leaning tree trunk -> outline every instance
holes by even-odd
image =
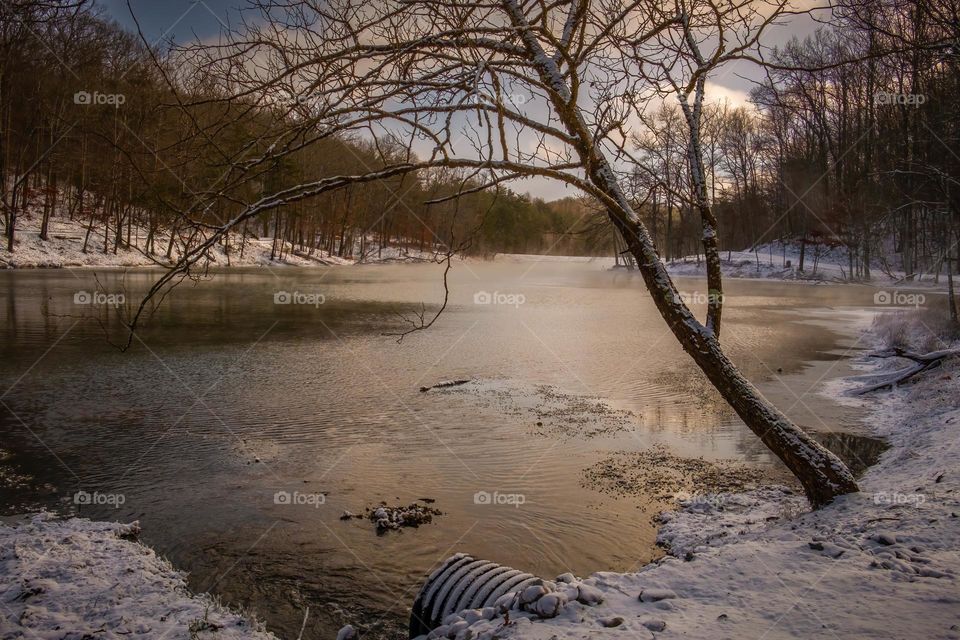
[[[857,491],[858,487],[851,473],[837,457],[797,426],[765,399],[756,387],[749,382],[723,351],[716,336],[699,322],[682,302],[663,264],[657,258],[645,230],[623,215],[620,210],[609,210],[610,218],[627,239],[628,247],[640,266],[640,272],[657,308],[684,349],[749,428],[777,455],[798,479],[812,505],[818,507],[828,503],[837,496]]]
[[[859,490],[854,477],[840,460],[771,405],[728,358],[721,348],[716,334],[698,321],[683,302],[656,251],[654,243],[623,191],[607,159],[592,137],[591,129],[573,98],[554,58],[546,54],[516,0],[501,0],[529,53],[529,60],[538,71],[561,121],[570,134],[589,180],[605,196],[604,203],[611,221],[624,238],[658,310],[684,349],[750,429],[778,456],[800,481],[811,504],[816,507],[829,503],[834,497]]]

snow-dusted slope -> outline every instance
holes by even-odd
[[[730,278],[747,278],[793,280],[816,282],[840,282],[852,280],[847,248],[808,244],[805,252],[804,271],[799,271],[800,247],[798,243],[771,242],[747,251],[720,251],[721,267],[724,276]],[[706,267],[702,256],[688,256],[667,262],[668,272],[673,276],[706,276]],[[877,282],[900,281],[906,274],[896,265],[886,267],[879,259],[872,261],[871,280]],[[928,286],[934,284],[935,273],[920,273],[910,282],[911,286]],[[945,275],[941,273],[940,284],[944,285]]]
[[[147,547],[128,539],[137,532],[137,525],[97,522],[81,519],[58,520],[49,514],[41,514],[16,527],[0,526],[0,627],[2,638],[28,638],[39,640],[94,638],[205,638],[277,640],[249,620],[222,607],[206,594],[192,595],[188,591],[182,575]]]
[[[102,227],[91,233],[87,247],[87,253],[83,251],[87,228],[80,222],[57,217],[51,219],[46,242],[40,239],[40,220],[35,216],[25,217],[19,220],[14,253],[7,251],[5,239],[0,246],[0,268],[118,267],[160,266],[168,264],[165,257],[169,236],[160,232],[155,241],[155,255],[147,256],[143,251],[131,248],[121,248],[113,253],[113,240],[111,236],[108,253],[103,252]],[[285,265],[301,267],[352,264],[359,262],[378,262],[432,259],[433,253],[391,246],[379,251],[373,242],[367,242],[364,259],[343,258],[318,250],[311,254],[295,252],[288,242],[282,259],[271,260],[272,238],[246,238],[242,257],[240,251],[240,233],[231,233],[231,249],[229,256],[222,246],[213,247],[209,253],[211,267],[245,266],[272,266]],[[136,229],[131,243],[142,248],[146,245],[146,229]],[[176,244],[171,257],[180,256]]]

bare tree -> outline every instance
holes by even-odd
[[[475,179],[469,191],[524,177],[546,177],[577,188],[603,205],[608,219],[625,240],[655,304],[679,342],[739,416],[800,480],[812,505],[819,506],[858,487],[842,462],[771,405],[726,356],[718,338],[722,298],[715,220],[710,209],[699,133],[706,76],[721,62],[750,56],[762,31],[785,7],[774,2],[761,14],[747,2],[679,1],[537,3],[506,0],[490,3],[433,0],[368,2],[337,0],[320,4],[304,0],[260,1],[260,13],[223,43],[184,48],[178,68],[216,87],[201,98],[181,97],[185,113],[210,112],[212,104],[246,105],[248,109],[274,109],[284,95],[311,96],[309,101],[296,100],[297,117],[277,119],[245,153],[223,158],[238,182],[283,158],[335,136],[360,135],[374,141],[387,138],[407,140],[416,154],[368,171],[309,180],[263,193],[222,222],[197,221],[207,232],[153,288],[151,297],[185,275],[228,230],[277,207],[345,187],[442,167],[465,170]],[[633,169],[628,145],[630,127],[640,111],[668,94],[678,95],[688,128],[688,160],[694,201],[699,211],[711,293],[716,293],[702,324],[683,303],[646,228],[622,186]],[[207,211],[226,191],[208,188],[194,210]],[[215,145],[217,123],[197,131]],[[150,302],[149,296],[129,323],[131,331]],[[711,55],[700,52],[709,38],[717,45]],[[175,90],[180,79],[168,78]]]

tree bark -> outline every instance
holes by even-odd
[[[958,325],[958,313],[954,288],[953,271],[956,259],[952,257],[952,249],[950,249],[951,254],[947,261],[947,281],[948,295],[949,317],[953,325]]]

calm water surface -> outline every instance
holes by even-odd
[[[437,265],[388,265],[319,269],[232,270],[202,284],[184,283],[168,298],[130,351],[121,354],[105,337],[117,323],[113,316],[73,302],[77,291],[124,292],[128,304],[153,281],[158,272],[0,271],[0,392],[0,434],[11,463],[35,478],[28,492],[5,492],[7,513],[41,505],[69,513],[75,490],[124,495],[122,506],[83,506],[80,514],[96,519],[141,520],[144,541],[190,574],[191,587],[216,593],[229,603],[250,608],[283,637],[296,637],[308,606],[307,637],[329,637],[344,623],[377,620],[384,633],[401,629],[423,575],[449,555],[460,550],[549,577],[564,571],[631,570],[656,557],[654,507],[641,497],[616,499],[580,486],[580,471],[613,451],[638,450],[660,443],[678,455],[737,459],[750,464],[775,466],[775,461],[716,395],[669,334],[636,274],[605,270],[606,262],[504,260],[455,266],[450,307],[432,329],[397,342],[381,334],[404,326],[399,318],[443,297]],[[732,357],[788,415],[813,431],[860,433],[856,415],[816,394],[820,381],[848,373],[844,357],[859,348],[849,328],[872,299],[872,289],[729,281],[724,340]],[[628,429],[596,438],[533,436],[527,418],[483,406],[470,394],[419,392],[419,386],[454,378],[474,378],[520,385],[548,384],[572,394],[593,395],[636,416]],[[384,501],[408,503],[427,496],[446,514],[424,527],[377,536],[369,522],[338,517]],[[474,504],[476,491],[523,493],[523,507]],[[276,504],[277,492],[326,495],[321,506]],[[277,291],[324,296],[322,305],[273,303]],[[474,304],[481,293],[522,295],[523,304]],[[699,279],[679,279],[679,288],[693,296],[706,289]]]

